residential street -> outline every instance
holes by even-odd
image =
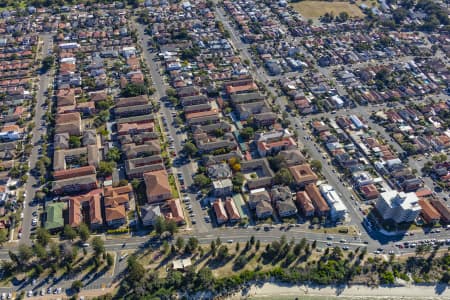
[[[160,73],[159,62],[155,62],[155,58],[157,57],[157,53],[150,53],[147,49],[148,42],[150,41],[150,37],[144,33],[145,28],[146,27],[134,21],[134,25],[137,30],[139,37],[139,44],[141,45],[143,52],[143,56],[145,59],[151,75],[153,84],[157,90],[153,96],[161,105],[160,111],[167,121],[168,129],[167,135],[172,137],[174,141],[175,153],[179,154],[182,149],[181,142],[184,138],[181,132],[177,133],[176,129],[173,125],[172,111],[159,99],[166,97],[166,89],[170,86],[165,83],[163,78]],[[196,216],[197,216],[194,230],[199,233],[205,233],[209,230],[207,225],[202,217],[200,217],[203,213],[200,204],[195,199],[195,194],[187,193],[191,200],[193,210]],[[187,187],[193,185],[192,173],[194,161],[190,163],[176,168],[174,166],[175,172],[182,172],[186,188]],[[163,126],[160,127],[164,130]]]
[[[49,73],[39,75],[38,90],[36,95],[37,101],[35,108],[35,115],[33,120],[35,125],[32,131],[32,137],[31,141],[34,146],[29,159],[29,166],[30,170],[34,168],[39,156],[39,149],[41,149],[39,142],[41,139],[42,135],[46,133],[46,127],[43,123],[43,117],[45,113],[43,106],[45,98],[45,92],[51,83],[52,77]],[[24,216],[22,224],[22,237],[19,243],[30,244],[31,242],[30,238],[32,213],[37,210],[37,206],[30,206],[30,203],[33,201],[37,187],[35,186],[37,181],[35,177],[29,175],[28,179],[25,186],[26,193],[23,212]],[[41,59],[47,55],[48,51],[52,46],[52,39],[51,35],[42,35],[42,45],[41,52],[39,56]]]

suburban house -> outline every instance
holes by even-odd
[[[271,190],[271,194],[272,202],[277,209],[278,213],[281,217],[288,217],[297,214],[297,209],[293,201],[293,197],[290,188],[286,186],[274,186]]]
[[[419,199],[419,204],[421,207],[421,215],[425,222],[429,224],[435,224],[439,222],[441,218],[441,216],[439,212],[432,206],[430,202],[424,199]]]
[[[254,189],[250,191],[249,199],[248,202],[251,209],[255,211],[257,218],[262,219],[264,219],[272,216],[273,214],[273,209],[271,205],[271,198],[269,192],[267,192],[265,188],[257,188],[259,189]]]
[[[213,179],[213,180],[230,178],[232,176],[232,172],[228,164],[224,162],[219,164],[212,165],[207,168],[207,171],[209,178]]]
[[[105,219],[107,226],[115,228],[121,226],[126,223],[127,217],[126,211],[129,209],[129,204],[130,196],[132,193],[132,188],[130,184],[124,186],[114,187],[110,186],[104,188],[103,198],[104,202],[105,212]]]
[[[214,195],[219,197],[222,196],[227,196],[232,194],[233,190],[233,185],[231,180],[227,178],[228,179],[222,179],[216,180],[212,182],[214,190]]]
[[[227,212],[228,216],[230,222],[236,222],[240,221],[241,217],[239,212],[236,206],[235,202],[232,197],[227,197],[224,204],[226,212]]]
[[[312,201],[308,195],[305,191],[298,191],[296,195],[296,201],[301,211],[305,217],[311,217],[314,215],[315,211]]]
[[[219,198],[214,201],[212,206],[216,216],[217,223],[220,225],[227,222],[229,219],[227,213],[226,213],[224,205],[221,199]]]
[[[73,135],[80,136],[82,132],[81,119],[80,113],[78,112],[73,112],[71,113],[57,114],[55,122],[55,132],[56,134],[61,133],[68,133],[69,135]]]
[[[182,225],[185,224],[185,219],[180,200],[178,198],[176,199],[171,199],[161,204],[161,210],[166,220],[171,220],[178,224],[178,225]]]
[[[305,190],[311,200],[313,205],[314,205],[316,215],[322,217],[322,216],[326,217],[329,215],[330,209],[326,201],[325,201],[316,185],[314,183],[310,183],[305,186]]]
[[[306,163],[306,159],[301,152],[297,149],[291,149],[289,150],[284,150],[279,152],[279,154],[284,160],[285,164],[289,167]]]
[[[170,199],[172,198],[171,188],[168,179],[168,175],[166,170],[160,170],[144,173],[143,175],[146,186],[146,191],[147,199],[148,203],[155,203]]]
[[[157,218],[162,216],[161,210],[159,205],[147,205],[149,204],[140,207],[140,215],[142,223],[145,226],[154,226],[155,222],[156,222]]]

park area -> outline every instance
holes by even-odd
[[[327,13],[331,13],[335,16],[339,15],[342,12],[347,12],[349,17],[363,17],[363,13],[357,4],[352,4],[348,2],[338,2],[316,1],[302,1],[300,2],[291,4],[297,12],[298,12],[305,18],[318,18],[322,16]]]

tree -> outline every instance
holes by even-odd
[[[225,245],[223,245],[219,247],[217,255],[217,259],[222,260],[228,257],[228,247]]]
[[[80,292],[80,291],[83,286],[83,285],[82,281],[78,280],[74,280],[76,281],[73,281],[71,287],[76,293]]]
[[[182,237],[178,237],[176,241],[176,246],[179,252],[180,251],[183,249],[185,242],[183,238]]]
[[[49,242],[51,238],[50,234],[45,228],[41,227],[37,230],[36,234],[36,238],[39,243],[44,246],[46,246]]]
[[[64,231],[63,234],[66,239],[73,241],[77,236],[77,232],[68,224],[67,223],[64,227]]]
[[[322,163],[318,160],[312,160],[311,162],[311,166],[315,171],[320,172],[322,168]]]
[[[286,168],[287,166],[285,162],[285,160],[281,155],[277,155],[273,157],[269,157],[268,160],[271,168],[276,172],[283,168]]]
[[[260,248],[260,241],[259,238],[256,242],[255,246],[255,250],[258,251]]]
[[[47,252],[45,248],[42,244],[38,243],[35,243],[33,247],[34,252],[37,257],[41,259],[46,259],[48,255],[47,256]]]
[[[85,223],[81,223],[79,227],[78,231],[80,238],[83,242],[85,242],[89,239],[90,235],[90,233],[89,229]]]
[[[119,149],[115,147],[112,147],[108,152],[106,156],[107,160],[110,161],[119,162],[121,157],[121,153]]]
[[[380,280],[382,284],[393,284],[395,280],[394,275],[392,272],[388,271],[385,272],[380,274]]]
[[[47,72],[50,68],[51,69],[54,64],[54,57],[52,56],[46,56],[42,61],[42,70],[43,72]]]
[[[133,255],[128,258],[127,264],[128,270],[128,278],[129,282],[138,282],[144,278],[145,274],[145,270],[143,266],[139,263],[134,255]]]
[[[254,129],[251,127],[245,127],[240,131],[240,135],[244,140],[248,141],[253,138],[254,134]]]
[[[50,256],[53,258],[58,260],[60,257],[61,253],[60,248],[58,244],[54,242],[50,242]]]
[[[147,93],[147,89],[145,85],[144,84],[128,83],[122,92],[122,96],[125,97],[133,97],[137,96],[144,95]]]
[[[210,248],[213,255],[214,257],[216,250],[217,246],[214,240],[212,240],[210,244]]]
[[[250,238],[250,245],[252,245],[252,247],[255,243],[255,237],[252,235]]]
[[[166,230],[172,235],[173,235],[177,232],[178,228],[176,222],[173,220],[164,221],[166,222]]]
[[[107,177],[111,175],[116,167],[116,163],[113,161],[100,161],[99,164],[98,171],[98,175],[101,177]]]
[[[32,248],[26,245],[22,244],[20,244],[18,248],[18,258],[21,263],[27,263],[33,256],[33,252]]]
[[[104,242],[100,237],[97,236],[93,238],[92,243],[93,248],[95,255],[95,256],[99,257],[105,251]]]
[[[344,11],[339,14],[339,18],[341,22],[346,22],[348,20],[349,16],[350,15],[346,12]]]
[[[8,241],[7,230],[3,229],[0,229],[0,247],[3,246],[4,243]]]
[[[243,183],[244,183],[245,178],[243,174],[239,172],[238,172],[232,177],[233,189],[234,191],[238,193],[241,191]]]
[[[195,155],[198,151],[197,147],[192,143],[187,141],[183,147],[183,152],[185,153],[189,156],[191,156]]]
[[[198,239],[194,237],[190,237],[188,240],[187,244],[186,246],[189,253],[193,253],[197,248],[199,244],[199,243]]]
[[[107,265],[108,267],[112,267],[114,263],[114,261],[113,256],[109,253],[107,253],[106,257]]]
[[[81,147],[81,138],[77,136],[71,135],[69,138],[69,144],[71,148],[77,148]]]
[[[164,232],[166,231],[166,223],[163,217],[159,216],[158,216],[155,221],[154,228],[157,234],[158,233],[160,235]]]
[[[286,168],[281,168],[275,175],[274,180],[276,184],[290,185],[293,181],[293,177],[289,170]]]
[[[169,253],[170,247],[169,242],[168,244],[167,240],[164,240],[162,245],[164,254],[167,255]]]
[[[400,24],[408,15],[408,11],[404,8],[400,7],[393,11],[392,15],[394,20],[396,24]]]
[[[193,179],[194,179],[194,184],[200,187],[200,188],[204,188],[208,186],[211,182],[211,179],[207,177],[203,174],[198,174],[196,175],[195,175]]]

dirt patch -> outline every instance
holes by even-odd
[[[297,12],[298,11],[304,18],[318,18],[322,16],[326,13],[332,13],[336,16],[343,12],[347,12],[350,17],[363,17],[364,15],[360,8],[356,4],[352,4],[348,2],[338,2],[316,1],[304,1],[300,2],[291,4]]]

